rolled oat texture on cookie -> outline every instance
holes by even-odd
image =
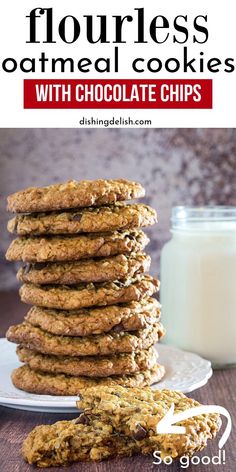
[[[42,354],[36,351],[27,348],[23,346],[17,346],[17,354],[20,361],[28,365],[32,370],[56,374],[56,373],[60,373],[73,376],[100,377],[105,377],[132,374],[154,368],[157,362],[158,355],[156,349],[152,347],[146,350],[138,351],[134,351],[130,353],[124,353],[107,356],[86,356],[82,357],[60,356]]]
[[[17,213],[24,213],[46,211],[76,208],[80,207],[99,206],[107,204],[113,204],[119,201],[129,200],[145,196],[145,191],[141,184],[124,179],[110,180],[104,180],[87,180],[81,181],[71,180],[65,183],[53,184],[46,187],[32,187],[16,192],[8,197],[8,210]]]
[[[182,393],[172,390],[163,389],[157,390],[149,388],[138,389],[140,388],[127,389],[120,385],[116,386],[107,386],[96,388],[92,387],[80,392],[80,399],[77,403],[78,408],[84,409],[86,413],[99,415],[102,421],[109,422],[118,433],[130,438],[136,439],[140,448],[140,452],[147,453],[150,447],[161,452],[162,458],[169,455],[173,458],[179,457],[185,455],[191,455],[205,448],[207,444],[207,440],[214,438],[221,425],[220,415],[216,414],[203,414],[186,419],[180,422],[186,429],[186,434],[157,434],[156,429],[159,422],[166,414],[169,410],[172,404],[174,404],[176,414],[200,405],[197,401],[187,397]]]
[[[101,378],[92,378],[84,376],[78,376],[78,377],[61,374],[50,374],[32,370],[26,364],[14,370],[12,374],[12,381],[15,387],[28,392],[38,394],[62,396],[77,396],[82,389],[91,386],[122,385],[126,387],[136,387],[141,388],[148,385],[151,385],[161,380],[165,371],[164,367],[159,364],[156,364],[153,369],[131,375],[116,376]]]
[[[43,467],[63,465],[82,460],[100,460],[115,456],[130,456],[136,454],[151,454],[155,451],[159,451],[162,459],[170,455],[173,459],[185,455],[190,456],[206,447],[207,441],[214,438],[221,425],[221,421],[218,414],[208,414],[190,418],[180,422],[186,429],[185,434],[156,434],[156,426],[170,408],[171,404],[175,403],[175,409],[179,412],[183,411],[194,406],[199,406],[199,403],[178,392],[167,390],[154,391],[148,387],[136,388],[125,388],[115,384],[111,386],[97,385],[93,387],[89,387],[82,390],[82,400],[78,402],[78,407],[86,409],[77,419],[69,421],[60,421],[52,425],[44,425],[36,427],[27,437],[23,444],[22,453],[27,462]],[[27,376],[27,367],[22,376]]]
[[[102,283],[79,284],[70,286],[46,285],[35,285],[30,283],[26,283],[21,287],[19,292],[22,301],[26,303],[43,307],[69,310],[78,309],[85,307],[110,305],[140,300],[144,297],[150,297],[159,290],[160,282],[149,275],[141,275],[133,278],[118,281]]]
[[[137,302],[131,302],[126,304],[97,307],[85,308],[77,310],[67,310],[49,309],[41,307],[32,307],[26,315],[24,319],[34,326],[39,327],[43,330],[55,335],[78,336],[85,336],[104,333],[113,330],[116,332],[127,331],[133,331],[151,327],[159,321],[161,316],[160,303],[154,298],[144,298]]]
[[[45,354],[72,356],[80,356],[111,355],[117,353],[128,353],[134,351],[139,351],[143,349],[147,349],[164,336],[165,330],[160,322],[156,323],[153,327],[133,332],[121,332],[111,331],[107,333],[92,336],[74,337],[52,335],[39,328],[33,326],[26,322],[18,325],[14,325],[9,328],[6,334],[7,340]]]
[[[108,207],[90,208],[72,211],[41,213],[36,213],[24,215],[19,215],[15,217],[8,222],[8,230],[21,236],[26,236],[70,234],[110,232],[118,230],[124,230],[149,226],[155,224],[157,221],[156,211],[147,205],[141,204],[131,204],[127,205],[121,203]]]
[[[87,461],[100,461],[111,457],[120,456],[131,456],[137,449],[133,440],[130,444],[126,439],[114,432],[112,426],[101,422],[100,418],[90,417],[82,414],[79,418],[69,421],[61,421],[51,425],[45,425],[37,426],[27,437],[24,441],[22,449],[22,454],[26,462],[42,468],[69,465],[74,462]]]
[[[6,259],[12,261],[35,262],[46,262],[77,261],[82,259],[86,259],[99,257],[108,257],[120,254],[128,254],[134,252],[139,252],[143,250],[149,242],[149,239],[142,230],[135,229],[128,231],[116,231],[112,233],[106,233],[79,235],[61,236],[29,237],[23,237],[13,240],[6,253]]]
[[[71,285],[81,283],[114,281],[130,277],[147,272],[150,268],[151,260],[150,256],[143,253],[132,253],[129,255],[122,255],[112,256],[108,258],[90,259],[64,263],[29,263],[19,269],[17,273],[17,279],[22,282],[27,282],[41,285],[52,284]]]

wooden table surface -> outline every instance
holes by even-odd
[[[39,424],[49,424],[62,419],[73,419],[77,414],[67,414],[39,413],[16,410],[4,407],[0,407],[0,472],[29,472],[35,470],[35,468],[26,464],[21,457],[20,452],[22,441],[28,432],[35,426]],[[216,370],[207,385],[197,390],[190,395],[200,402],[207,404],[216,404],[224,406],[230,411],[234,426],[236,422],[236,369]],[[68,472],[74,472],[80,470],[87,472],[130,472],[138,470],[145,472],[161,471],[165,472],[169,471],[174,472],[186,470],[178,461],[170,465],[154,465],[152,457],[145,457],[137,456],[132,458],[116,459],[105,461],[101,463],[80,463],[74,464],[66,468],[53,468],[49,470],[58,472],[68,470]],[[0,293],[1,308],[0,335],[4,336],[6,330],[10,325],[21,321],[28,307],[19,302],[18,294],[14,292]],[[225,454],[226,460],[224,465],[191,465],[186,469],[189,471],[204,472],[236,472],[236,440],[234,428],[225,446]],[[208,456],[210,459],[219,453],[217,439],[208,443],[208,446],[198,457]],[[222,433],[225,426],[225,421],[223,418],[223,422]],[[222,342],[227,342],[227,340],[222,340]]]

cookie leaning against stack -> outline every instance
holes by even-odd
[[[20,290],[20,297],[23,302],[34,305],[26,315],[23,323],[10,327],[7,333],[7,339],[18,344],[17,353],[20,360],[24,365],[12,372],[12,381],[16,387],[33,393],[59,395],[77,395],[81,388],[99,385],[118,385],[140,387],[159,381],[164,376],[164,367],[157,363],[157,353],[153,346],[164,334],[164,329],[160,321],[160,305],[152,295],[159,290],[159,281],[147,275],[151,260],[143,251],[149,240],[141,228],[156,223],[156,211],[144,204],[127,204],[123,201],[144,196],[144,190],[140,184],[125,180],[72,181],[43,188],[29,188],[8,197],[8,210],[19,214],[8,222],[8,230],[19,235],[11,244],[6,255],[7,260],[27,262],[18,272],[17,277],[23,284]]]

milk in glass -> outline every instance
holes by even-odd
[[[176,207],[172,211],[172,239],[164,246],[161,256],[161,289],[162,319],[167,332],[164,342],[195,352],[212,361],[214,367],[227,366],[236,364],[236,207],[208,207],[198,208]]]

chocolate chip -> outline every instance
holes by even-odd
[[[145,428],[138,423],[136,426],[137,429],[136,430],[133,435],[133,438],[136,440],[140,440],[144,439],[147,435],[147,432]]]
[[[18,220],[16,216],[14,223],[14,226],[13,231],[16,232],[17,232],[18,224]]]
[[[80,222],[82,218],[82,215],[80,214],[76,214],[72,216],[72,220],[75,221],[76,221]]]
[[[76,424],[81,424],[88,425],[90,424],[90,420],[88,416],[84,413],[82,413],[78,418],[76,421]]]
[[[46,451],[48,452],[44,452],[44,457],[48,458],[52,458],[53,456],[53,451]]]
[[[29,273],[30,270],[32,266],[31,264],[27,263],[28,264],[24,265],[23,269],[24,271],[25,276],[28,272]]]
[[[118,281],[115,282],[115,285],[120,288],[121,288],[125,287],[125,283],[122,282],[118,280]]]
[[[120,324],[116,325],[113,329],[114,332],[121,333],[119,332],[124,331],[124,328],[121,322]]]
[[[47,263],[34,263],[33,267],[35,270],[39,270],[47,267]]]
[[[135,240],[136,239],[134,235],[130,234],[127,235],[128,239],[133,240]]]

